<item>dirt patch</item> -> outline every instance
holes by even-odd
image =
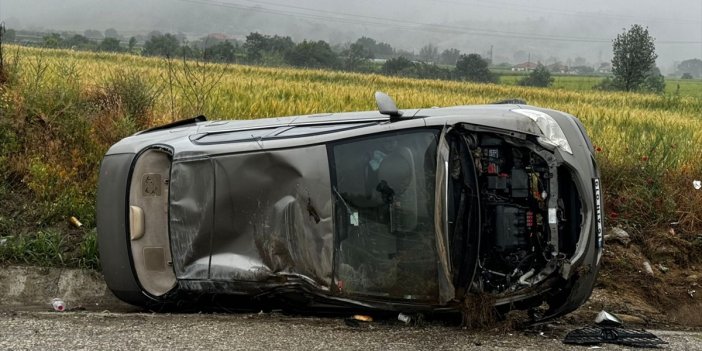
[[[121,311],[135,309],[117,300],[107,288],[101,275],[93,270],[48,268],[12,266],[0,267],[0,309],[25,308],[51,309],[50,304],[53,298],[61,298],[65,303],[68,310],[97,310],[101,311],[106,309]]]
[[[631,245],[613,241],[606,244],[596,289],[588,302],[573,314],[565,318],[571,321],[592,321],[597,312],[604,310],[618,314],[629,324],[640,324],[648,326],[683,326],[698,327],[702,326],[702,303],[700,286],[701,268],[693,236],[675,232],[670,227],[649,232],[634,234]],[[647,271],[644,262],[649,262],[652,271]]]

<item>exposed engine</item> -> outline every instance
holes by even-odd
[[[550,200],[553,174],[547,162],[540,154],[546,151],[535,143],[492,134],[464,134],[460,137],[464,142],[463,150],[469,150],[468,158],[473,161],[476,181],[471,184],[479,198],[480,216],[479,229],[481,233],[477,261],[477,271],[473,274],[472,290],[496,293],[515,291],[532,285],[535,279],[549,263],[553,265],[560,256],[551,241],[551,231],[557,239],[557,226],[550,226],[549,222],[554,223],[556,214],[560,213]],[[460,155],[460,149],[454,141],[453,151]],[[460,223],[459,217],[466,214],[455,213],[456,223]],[[479,227],[473,226],[471,230],[476,231]]]
[[[501,139],[489,136],[482,136],[478,147],[472,151],[480,186],[480,196],[484,210],[482,238],[478,277],[483,291],[500,292],[529,285],[527,280],[545,265],[553,250],[549,246],[549,229],[547,224],[548,208],[546,201],[549,195],[549,168],[545,160],[528,148],[512,146]]]

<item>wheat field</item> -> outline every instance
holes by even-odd
[[[625,221],[643,228],[661,227],[670,222],[679,222],[690,232],[700,229],[702,191],[693,190],[692,181],[702,177],[702,100],[694,97],[537,88],[449,81],[424,80],[330,71],[215,64],[128,55],[25,48],[9,46],[4,49],[10,80],[0,91],[0,134],[3,144],[0,148],[0,170],[9,189],[23,189],[46,209],[38,225],[46,225],[71,215],[80,215],[89,226],[94,226],[94,199],[99,161],[109,145],[139,129],[201,114],[211,119],[247,119],[278,116],[375,109],[373,94],[377,89],[392,95],[401,109],[487,103],[508,98],[522,98],[532,105],[565,111],[579,117],[597,148],[596,157],[602,169],[608,219],[613,223]]]

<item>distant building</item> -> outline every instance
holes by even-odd
[[[559,63],[555,63],[550,65],[546,66],[547,70],[552,73],[556,73],[565,74],[570,73],[570,68],[567,66],[563,64]]]
[[[231,39],[227,34],[221,33],[211,33],[207,35],[207,39],[209,39],[217,41],[225,41]]]
[[[610,74],[612,71],[612,67],[611,63],[607,62],[602,62],[597,69],[598,74],[599,73],[606,74]]]
[[[524,62],[526,63],[521,63],[516,65],[512,67],[511,71],[524,72],[528,72],[534,70],[537,66],[537,64],[532,62]]]

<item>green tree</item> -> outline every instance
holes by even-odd
[[[286,52],[284,55],[285,62],[293,66],[313,68],[334,68],[338,66],[338,58],[337,54],[333,52],[329,44],[324,41],[307,41],[305,40]]]
[[[389,58],[393,56],[395,52],[391,45],[383,42],[378,42],[372,38],[366,37],[362,37],[357,39],[356,43],[362,46],[368,50],[372,53],[374,57],[379,58]]]
[[[168,33],[164,35],[155,35],[153,36],[145,42],[144,47],[142,54],[146,56],[160,56],[175,57],[179,53],[180,45],[178,39],[174,36]]]
[[[372,51],[362,45],[358,43],[354,43],[349,46],[351,47],[343,53],[345,57],[344,63],[344,67],[348,70],[355,71],[365,71],[370,70],[370,60],[374,58]]]
[[[6,29],[3,36],[3,41],[10,43],[15,41],[16,39],[16,31],[13,29]]]
[[[658,68],[656,66],[648,72],[643,82],[639,88],[640,91],[660,94],[664,92],[665,88],[665,79]]]
[[[436,62],[439,55],[438,54],[438,48],[432,44],[428,44],[426,45],[420,49],[419,54],[419,59],[424,62],[431,63],[432,63]]]
[[[524,86],[543,87],[547,87],[552,84],[554,79],[551,76],[551,74],[547,68],[543,65],[539,63],[536,68],[532,71],[528,75],[517,82],[518,85]]]
[[[128,51],[132,53],[136,45],[137,41],[137,39],[133,36],[129,39],[128,46]]]
[[[71,37],[65,41],[65,46],[71,48],[86,50],[93,50],[96,46],[95,42],[94,42],[82,35],[76,34]]]
[[[419,63],[415,63],[413,71],[411,76],[418,78],[431,79],[451,79],[451,71],[447,68],[443,68],[438,66],[434,64],[430,64],[422,62],[417,62]]]
[[[47,48],[57,48],[64,47],[65,44],[63,38],[57,33],[51,33],[43,37],[43,46]]]
[[[680,75],[688,74],[692,77],[696,77],[697,78],[702,77],[702,60],[694,58],[696,59],[690,59],[682,61],[677,67],[677,73]]]
[[[470,54],[468,55],[461,55],[456,64],[455,74],[458,79],[461,79],[475,82],[490,83],[496,83],[497,79],[496,75],[489,71],[487,60],[483,59],[479,54]]]
[[[235,46],[228,41],[223,41],[205,48],[204,51],[204,56],[203,56],[206,61],[231,62],[233,62],[235,58]]]
[[[635,91],[639,90],[646,79],[655,66],[657,55],[655,51],[654,38],[648,34],[648,29],[634,23],[629,30],[618,35],[613,41],[613,55],[612,62],[613,84],[616,89],[627,91]]]
[[[104,31],[104,38],[110,38],[119,39],[120,37],[120,36],[116,29],[113,28],[109,28]]]
[[[275,56],[284,56],[286,52],[295,47],[295,44],[290,37],[270,36],[254,32],[247,35],[246,40],[243,46],[247,56],[248,61],[254,63],[267,63],[264,61],[275,60]]]
[[[450,48],[443,51],[439,56],[438,62],[442,64],[451,65],[455,65],[461,55],[460,50],[454,48]]]
[[[120,45],[120,41],[117,39],[112,37],[108,37],[104,39],[103,39],[99,46],[98,45],[98,50],[102,51],[111,52],[118,52],[122,51],[122,49]]]
[[[99,40],[103,39],[103,33],[97,30],[89,29],[87,30],[85,30],[83,35],[88,38],[94,40]]]
[[[401,56],[402,57],[393,58],[386,61],[382,66],[381,70],[384,74],[391,75],[408,75],[414,68],[414,63],[408,59]]]

